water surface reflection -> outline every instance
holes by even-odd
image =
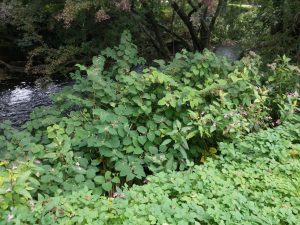
[[[6,120],[10,120],[16,125],[20,124],[28,119],[29,114],[35,107],[48,105],[52,103],[50,95],[59,91],[65,86],[71,82],[60,79],[56,79],[52,80],[48,79],[39,79],[26,76],[21,76],[23,77],[19,77],[2,80],[0,82],[0,122]]]

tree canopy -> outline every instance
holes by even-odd
[[[55,73],[61,70],[69,71],[75,62],[88,62],[91,57],[99,53],[100,49],[116,44],[120,33],[125,29],[129,29],[132,33],[145,58],[152,59],[158,56],[168,60],[180,49],[184,48],[190,51],[201,51],[206,48],[211,48],[213,43],[225,38],[245,42],[248,49],[258,49],[270,55],[287,53],[297,61],[299,57],[299,0],[270,0],[266,1],[258,0],[254,1],[222,0],[174,0],[170,1],[156,0],[147,1],[137,0],[93,1],[89,0],[79,1],[42,1],[38,0],[28,1],[15,0],[11,1],[3,0],[0,5],[1,15],[1,32],[6,34],[1,36],[3,45],[7,42],[17,44],[27,57],[26,70],[31,73],[50,74]],[[232,33],[225,31],[229,27],[236,29],[230,29]]]

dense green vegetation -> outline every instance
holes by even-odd
[[[209,48],[223,41],[237,41],[245,47],[245,52],[250,49],[257,51],[268,61],[274,60],[276,56],[286,54],[296,62],[299,62],[299,37],[300,31],[299,0],[179,0],[173,1],[155,0],[148,1],[140,0],[112,0],[98,1],[92,0],[76,1],[66,0],[62,1],[20,0],[1,0],[0,5],[0,50],[4,52],[8,51],[6,46],[13,46],[12,53],[17,52],[16,45],[23,54],[27,73],[45,75],[60,73],[65,74],[72,70],[75,63],[89,64],[93,55],[98,55],[100,50],[118,44],[119,35],[125,29],[129,29],[133,36],[141,54],[148,60],[159,58],[170,59],[180,49],[184,48],[190,51],[201,51],[205,48]],[[20,58],[20,53],[15,58]]]
[[[38,223],[47,224],[181,224],[298,224],[300,220],[299,167],[300,146],[299,142],[300,134],[299,117],[289,123],[285,123],[275,128],[259,132],[236,140],[232,143],[220,143],[220,150],[224,155],[208,162],[201,166],[196,166],[188,171],[180,172],[159,173],[147,178],[148,185],[136,186],[116,193],[113,198],[105,198],[94,194],[86,188],[72,193],[48,199],[40,196],[38,202],[33,203],[33,213],[22,210],[18,210],[15,215],[21,223],[34,224]],[[295,126],[293,122],[299,122]]]
[[[53,104],[35,109],[30,115],[30,119],[19,127],[7,121],[0,124],[0,224],[62,224],[108,224],[158,224],[162,225],[185,224],[252,224],[300,225],[300,110],[299,106],[300,74],[299,66],[300,30],[299,0],[184,0],[157,1],[134,0],[80,1],[2,0],[0,4],[0,50],[10,48],[12,55],[6,58],[13,61],[24,60],[27,74],[51,75],[56,74],[70,76],[74,82],[62,91],[52,96]],[[239,61],[232,62],[211,52],[217,45],[240,46],[244,51]],[[0,65],[6,69],[19,68],[4,62],[0,53]],[[13,52],[19,52],[15,59]]]
[[[285,54],[290,56],[296,62],[300,62],[299,57],[300,41],[299,37],[300,27],[300,19],[299,15],[300,0],[274,0],[270,1],[251,1],[260,7],[246,7],[242,8],[240,7],[237,0],[235,4],[229,4],[228,11],[224,19],[219,20],[220,25],[216,29],[219,33],[217,37],[233,39],[241,43],[247,49],[251,49],[259,53],[263,57],[265,61],[273,61],[275,56]]]
[[[1,150],[0,193],[2,224],[12,223],[21,224],[209,224],[259,224],[297,224],[299,220],[299,136],[299,104],[299,67],[290,65],[287,57],[278,58],[275,65],[263,66],[259,56],[252,52],[240,61],[232,64],[208,51],[201,53],[191,53],[184,51],[177,53],[172,61],[155,60],[157,67],[149,67],[140,72],[132,70],[139,64],[143,64],[145,60],[138,56],[137,48],[131,41],[131,33],[124,31],[119,47],[105,49],[99,56],[93,58],[93,64],[88,67],[78,64],[79,70],[73,73],[74,85],[54,96],[55,105],[36,109],[31,115],[31,119],[20,128],[14,128],[7,123],[1,125],[0,146]],[[171,172],[169,171],[188,170],[185,172]]]

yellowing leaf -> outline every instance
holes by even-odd
[[[209,149],[209,153],[212,154],[216,154],[217,153],[217,149],[214,147],[210,147]]]
[[[294,107],[298,106],[297,105],[297,100],[295,100],[292,105]]]
[[[295,149],[294,149],[290,151],[290,156],[294,157],[299,156],[299,152]]]
[[[206,157],[204,156],[202,156],[200,160],[201,163],[205,163],[206,161]]]
[[[8,164],[10,163],[7,161],[0,161],[0,166],[4,166]]]

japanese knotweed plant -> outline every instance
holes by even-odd
[[[39,170],[32,161],[25,161],[27,160],[20,161],[18,160],[14,161],[10,161],[0,160],[0,221],[9,222],[13,219],[13,214],[17,211],[27,210],[31,208],[34,200],[32,195],[41,183],[31,175]]]
[[[130,34],[125,32],[118,48],[104,50],[100,56],[94,58],[92,67],[79,66],[82,73],[78,70],[74,75],[75,85],[56,97],[57,102],[62,105],[64,110],[75,108],[81,109],[62,120],[58,125],[68,133],[73,150],[85,151],[100,158],[103,170],[108,169],[129,181],[136,178],[140,179],[145,176],[145,169],[152,171],[186,169],[192,160],[199,160],[209,152],[216,154],[215,146],[218,140],[231,139],[259,129],[268,127],[273,122],[270,118],[272,100],[268,96],[269,89],[261,85],[261,77],[259,73],[260,60],[256,57],[246,58],[234,65],[229,64],[225,59],[219,58],[209,51],[202,53],[189,53],[185,51],[177,54],[173,61],[166,63],[157,59],[158,68],[150,67],[140,73],[130,70],[144,61],[137,57],[136,47],[131,43]]]
[[[31,119],[18,130],[5,125],[0,140],[1,151],[13,159],[27,157],[38,162],[39,173],[34,175],[41,182],[36,192],[52,195],[73,191],[85,187],[97,194],[105,193],[111,196],[121,185],[136,183],[143,183],[147,174],[171,170],[183,170],[196,163],[204,162],[208,155],[216,155],[218,141],[238,139],[248,133],[271,126],[279,118],[270,118],[273,108],[274,99],[269,95],[269,88],[262,85],[259,57],[250,56],[233,65],[229,64],[226,59],[218,57],[208,51],[201,53],[189,53],[185,51],[178,53],[170,63],[159,60],[155,61],[158,67],[148,67],[141,74],[132,70],[137,66],[144,63],[143,59],[138,57],[136,46],[131,41],[131,35],[124,31],[119,47],[105,49],[100,56],[94,58],[90,68],[78,64],[79,70],[73,74],[75,84],[53,97],[56,105],[35,110],[31,115]],[[277,97],[275,101],[281,103],[283,112],[295,113],[290,110],[296,106],[298,97],[295,95],[286,99]]]

